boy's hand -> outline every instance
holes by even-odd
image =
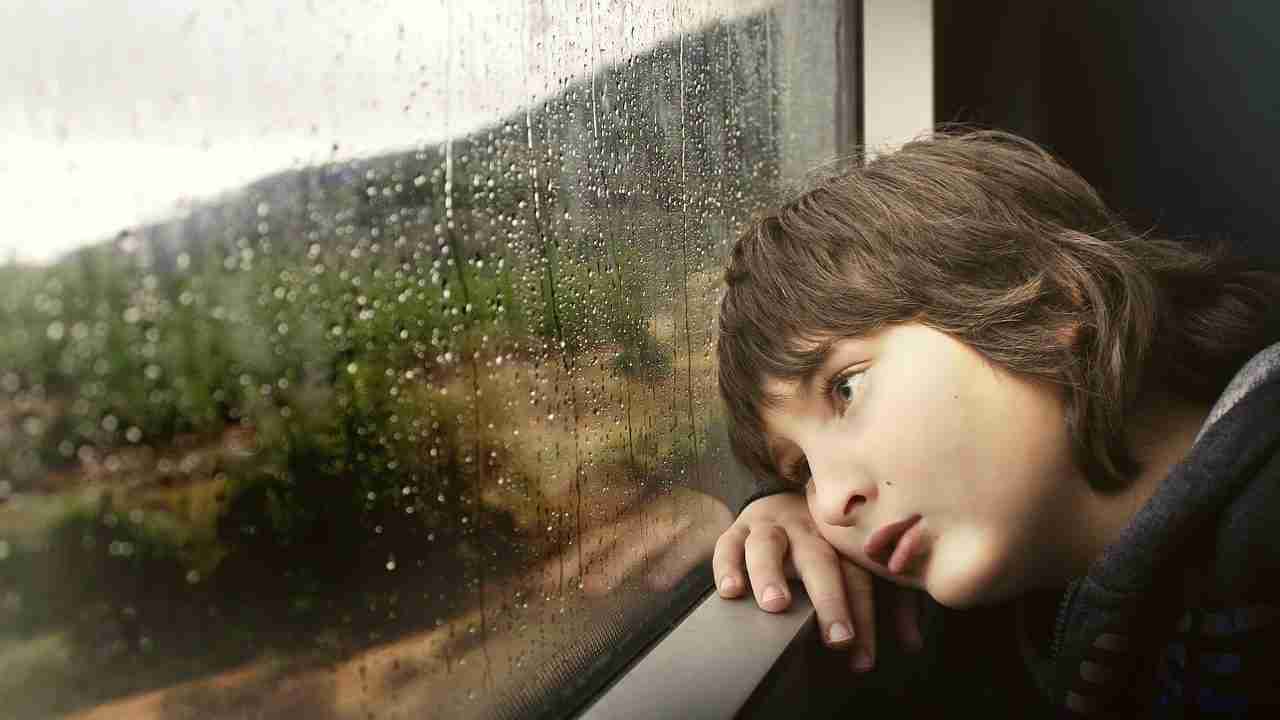
[[[721,597],[736,598],[745,592],[748,576],[758,607],[769,612],[783,612],[791,602],[786,577],[799,577],[815,608],[824,643],[834,648],[852,648],[852,669],[862,672],[874,667],[876,647],[873,575],[843,558],[820,536],[802,496],[784,492],[754,500],[718,539],[713,556],[713,573]],[[915,651],[922,645],[919,629],[919,602],[913,590],[895,588],[895,623],[904,646]]]

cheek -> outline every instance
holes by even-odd
[[[940,500],[954,496],[971,497],[973,477],[985,464],[979,441],[984,421],[977,411],[982,408],[968,401],[957,380],[949,380],[945,374],[930,375],[923,372],[914,376],[885,375],[876,378],[878,385],[868,396],[865,428],[859,429],[857,445],[879,481],[892,483],[890,492],[924,494]]]
[[[1006,381],[1002,384],[948,382],[934,377],[906,390],[877,407],[877,422],[858,438],[870,469],[890,499],[896,497],[908,510],[934,516],[934,520],[999,526],[1027,524],[1053,491],[1052,484],[1070,465],[1070,447],[1060,423],[1060,415],[1046,399]]]
[[[879,424],[858,438],[866,470],[878,485],[881,500],[888,503],[895,516],[917,511],[939,521],[944,516],[971,515],[983,505],[984,479],[990,464],[964,421],[962,412],[953,417],[944,417],[948,409],[933,413],[912,409],[895,415],[890,422]]]

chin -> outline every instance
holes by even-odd
[[[936,558],[925,578],[924,589],[936,602],[950,609],[961,610],[998,604],[1017,594],[1012,579],[996,564],[979,564],[971,562],[937,562],[940,558]]]
[[[925,590],[934,600],[948,609],[957,610],[966,610],[990,604],[982,595],[958,590],[947,586],[936,587],[927,584]]]

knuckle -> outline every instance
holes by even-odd
[[[783,528],[775,524],[770,523],[759,525],[753,528],[748,540],[749,543],[754,539],[755,543],[772,545],[783,544],[787,543],[787,533]]]
[[[766,540],[772,545],[785,548],[789,543],[789,537],[787,532],[784,528],[777,525],[771,525],[766,532]]]
[[[717,551],[731,551],[735,548],[741,548],[747,536],[747,532],[745,527],[737,526],[732,526],[718,536],[715,547]]]
[[[733,542],[733,538],[727,532],[720,535],[717,539],[714,548],[714,557],[718,559],[721,556],[729,552],[731,543]]]
[[[810,599],[815,608],[838,608],[844,605],[845,599],[844,595],[835,591],[820,591],[809,593]]]
[[[770,516],[773,514],[770,508],[769,497],[765,497],[756,500],[748,505],[740,514],[739,519],[748,523],[756,519]]]
[[[807,511],[797,521],[799,528],[805,532],[815,535],[819,535],[819,531],[816,523],[812,517]]]
[[[811,543],[812,547],[806,551],[813,556],[813,558],[827,564],[837,565],[839,561],[839,556],[833,547],[825,542]]]

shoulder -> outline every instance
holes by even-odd
[[[1280,601],[1280,523],[1280,453],[1276,446],[1280,441],[1276,431],[1280,426],[1280,412],[1276,412],[1272,403],[1255,413],[1236,431],[1266,438],[1269,451],[1262,453],[1257,465],[1247,471],[1247,480],[1217,517],[1214,550],[1213,584],[1223,599],[1240,600],[1260,597]],[[1280,343],[1275,343],[1258,352],[1234,377],[1211,413],[1206,426],[1248,396],[1256,393],[1263,385],[1274,386],[1280,382]]]
[[[1235,420],[1223,423],[1231,434],[1246,442],[1231,444],[1231,450],[1256,459],[1232,468],[1239,476],[1229,484],[1235,487],[1230,499],[1212,515],[1211,568],[1208,579],[1214,595],[1225,602],[1261,597],[1280,602],[1280,478],[1280,410],[1275,402],[1256,403]],[[1205,423],[1206,429],[1218,422],[1250,396],[1265,395],[1274,397],[1280,381],[1280,342],[1264,348],[1242,367],[1219,398]],[[1250,445],[1252,452],[1242,452]]]
[[[1212,408],[1206,421],[1205,427],[1212,425],[1243,398],[1266,382],[1280,378],[1280,341],[1264,348],[1253,356],[1232,378]]]
[[[1214,595],[1221,601],[1245,601],[1264,598],[1280,604],[1280,453],[1273,453],[1257,474],[1226,507],[1218,518],[1214,541],[1213,565],[1210,576]]]

